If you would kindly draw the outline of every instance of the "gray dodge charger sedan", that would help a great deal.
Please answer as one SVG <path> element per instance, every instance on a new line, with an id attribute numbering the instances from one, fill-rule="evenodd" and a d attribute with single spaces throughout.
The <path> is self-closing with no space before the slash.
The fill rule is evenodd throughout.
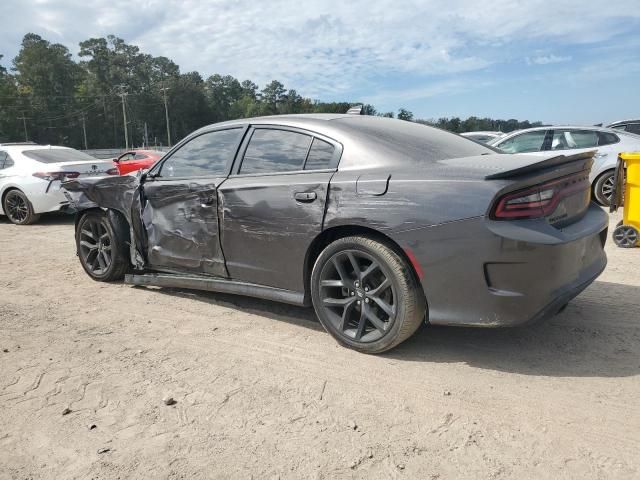
<path id="1" fill-rule="evenodd" d="M 204 127 L 185 138 L 147 172 L 132 176 L 69 180 L 65 185 L 68 197 L 77 210 L 76 244 L 82 266 L 94 280 L 109 281 L 124 279 L 128 284 L 197 289 L 240 294 L 301 305 L 313 305 L 323 327 L 342 344 L 368 354 L 387 351 L 411 336 L 421 323 L 491 327 L 517 325 L 556 314 L 600 274 L 606 265 L 607 214 L 590 201 L 589 175 L 593 154 L 538 157 L 505 154 L 450 133 L 411 122 L 375 117 L 347 115 L 295 115 L 236 120 Z"/>

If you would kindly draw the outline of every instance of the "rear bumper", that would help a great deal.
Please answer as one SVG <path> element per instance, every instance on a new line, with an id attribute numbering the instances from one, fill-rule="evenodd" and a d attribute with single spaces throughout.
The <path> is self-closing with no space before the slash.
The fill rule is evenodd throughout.
<path id="1" fill-rule="evenodd" d="M 9 189 L 17 189 L 23 192 L 33 207 L 34 213 L 38 214 L 58 211 L 68 208 L 69 203 L 61 189 L 61 181 L 48 182 L 43 180 L 30 177 L 22 177 L 9 185 L 2 191 L 5 192 Z M 0 214 L 5 214 L 0 207 Z"/>
<path id="2" fill-rule="evenodd" d="M 481 217 L 421 230 L 421 239 L 416 231 L 404 234 L 399 243 L 411 249 L 424 271 L 422 283 L 429 307 L 429 322 L 434 324 L 488 327 L 514 326 L 536 321 L 554 314 L 595 280 L 605 268 L 607 261 L 604 248 L 607 235 L 608 215 L 600 208 L 592 204 L 584 218 L 564 230 L 555 229 L 543 221 L 533 220 L 517 222 L 495 222 Z"/>

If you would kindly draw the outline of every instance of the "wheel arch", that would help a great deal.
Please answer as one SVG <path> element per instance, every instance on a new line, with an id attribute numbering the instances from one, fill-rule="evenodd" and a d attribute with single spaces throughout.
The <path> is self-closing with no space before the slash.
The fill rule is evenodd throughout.
<path id="1" fill-rule="evenodd" d="M 8 185 L 5 189 L 0 196 L 0 208 L 2 208 L 3 213 L 4 211 L 4 201 L 9 192 L 15 190 L 21 191 L 24 195 L 24 193 L 21 189 L 16 186 L 12 185 Z"/>
<path id="2" fill-rule="evenodd" d="M 303 272 L 305 304 L 311 304 L 311 276 L 314 264 L 322 251 L 330 244 L 339 239 L 350 236 L 361 235 L 377 239 L 391 248 L 399 255 L 400 255 L 409 267 L 417 283 L 421 284 L 421 275 L 418 274 L 419 265 L 416 266 L 416 260 L 411 258 L 407 253 L 397 242 L 387 235 L 379 231 L 372 228 L 360 225 L 347 224 L 345 225 L 335 226 L 324 230 L 314 238 L 306 252 Z"/>
<path id="3" fill-rule="evenodd" d="M 106 214 L 109 218 L 118 236 L 128 245 L 130 244 L 130 225 L 123 213 L 114 209 L 104 209 L 96 206 L 79 211 L 75 213 L 74 224 L 74 231 L 76 231 L 79 223 L 83 216 L 89 213 L 94 212 Z"/>

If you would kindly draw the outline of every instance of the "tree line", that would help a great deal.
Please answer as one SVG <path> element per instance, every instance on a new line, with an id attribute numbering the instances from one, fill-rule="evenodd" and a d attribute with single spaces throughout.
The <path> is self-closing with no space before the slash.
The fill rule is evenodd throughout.
<path id="1" fill-rule="evenodd" d="M 37 143 L 63 145 L 79 148 L 124 148 L 126 137 L 130 146 L 172 144 L 203 125 L 227 120 L 264 115 L 302 113 L 344 113 L 352 106 L 362 103 L 353 101 L 324 102 L 304 97 L 275 79 L 262 88 L 250 80 L 239 80 L 230 75 L 214 74 L 205 79 L 196 71 L 181 73 L 178 65 L 166 57 L 155 57 L 113 35 L 102 38 L 93 38 L 80 42 L 77 63 L 66 46 L 50 42 L 35 34 L 29 32 L 23 38 L 19 52 L 8 70 L 0 65 L 0 142 L 29 140 Z M 458 133 L 476 130 L 500 130 L 505 132 L 541 124 L 536 122 L 469 117 L 466 121 L 456 117 L 433 120 L 415 119 L 411 111 L 401 107 L 398 112 L 378 112 L 373 105 L 363 104 L 363 114 L 390 117 L 432 125 Z M 166 112 L 169 117 L 169 132 L 167 131 Z"/>

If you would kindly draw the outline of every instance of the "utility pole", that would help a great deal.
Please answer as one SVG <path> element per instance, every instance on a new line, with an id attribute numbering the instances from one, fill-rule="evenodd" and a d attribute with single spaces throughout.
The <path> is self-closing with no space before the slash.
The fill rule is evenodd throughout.
<path id="1" fill-rule="evenodd" d="M 82 124 L 84 143 L 84 149 L 88 151 L 87 137 L 85 119 L 85 115 L 83 114 L 81 118 L 82 118 Z"/>
<path id="2" fill-rule="evenodd" d="M 149 147 L 148 134 L 148 130 L 147 123 L 145 120 L 144 127 L 144 139 L 143 143 L 145 148 L 147 148 Z"/>
<path id="3" fill-rule="evenodd" d="M 27 132 L 26 119 L 28 118 L 30 118 L 25 116 L 25 112 L 23 111 L 21 117 L 18 117 L 19 120 L 20 118 L 23 122 L 23 125 L 25 138 L 25 142 L 28 142 L 28 136 Z"/>
<path id="4" fill-rule="evenodd" d="M 170 89 L 168 87 L 164 87 L 160 89 L 163 93 L 164 102 L 165 110 L 166 125 L 167 133 L 167 142 L 169 147 L 171 147 L 170 127 L 169 122 L 168 106 L 167 99 L 166 91 Z"/>
<path id="5" fill-rule="evenodd" d="M 128 130 L 126 112 L 125 102 L 125 98 L 128 94 L 125 90 L 125 85 L 120 85 L 120 93 L 118 94 L 121 98 L 122 104 L 123 122 L 124 126 L 125 142 L 125 148 L 127 151 L 129 147 L 128 136 Z"/>

